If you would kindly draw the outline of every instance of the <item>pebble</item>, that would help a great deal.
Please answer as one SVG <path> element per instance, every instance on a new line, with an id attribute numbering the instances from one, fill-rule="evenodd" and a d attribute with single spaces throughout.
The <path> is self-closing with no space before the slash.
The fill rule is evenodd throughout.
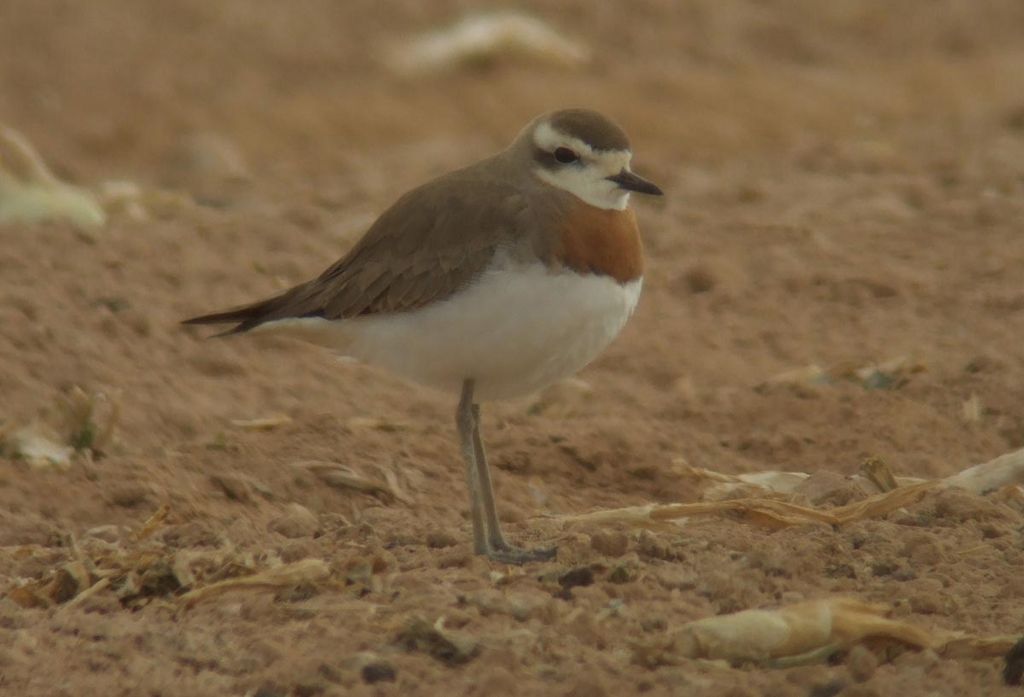
<path id="1" fill-rule="evenodd" d="M 594 583 L 594 575 L 593 570 L 589 567 L 577 567 L 567 571 L 557 579 L 562 588 L 567 591 L 578 586 L 588 586 Z"/>
<path id="2" fill-rule="evenodd" d="M 1012 647 L 1005 657 L 1005 665 L 1003 673 L 1004 682 L 1008 685 L 1017 686 L 1021 685 L 1024 680 L 1024 638 L 1022 638 Z"/>
<path id="3" fill-rule="evenodd" d="M 309 509 L 297 503 L 290 503 L 285 508 L 285 513 L 271 521 L 268 526 L 269 530 L 276 532 L 288 538 L 297 538 L 315 535 L 320 529 L 319 520 Z"/>
<path id="4" fill-rule="evenodd" d="M 89 538 L 94 538 L 112 544 L 118 542 L 121 536 L 118 525 L 108 524 L 110 525 L 103 525 L 91 528 L 85 532 L 84 537 Z"/>
<path id="5" fill-rule="evenodd" d="M 629 538 L 627 534 L 619 531 L 599 531 L 591 534 L 591 546 L 594 551 L 600 554 L 611 557 L 619 557 L 623 555 L 628 551 L 629 545 Z"/>
<path id="6" fill-rule="evenodd" d="M 429 548 L 436 549 L 451 547 L 457 544 L 456 538 L 451 534 L 445 531 L 435 530 L 426 534 L 426 543 Z"/>
<path id="7" fill-rule="evenodd" d="M 874 653 L 862 645 L 856 645 L 850 651 L 847 657 L 847 667 L 851 676 L 856 682 L 861 683 L 868 681 L 875 673 L 878 667 L 878 660 Z"/>
<path id="8" fill-rule="evenodd" d="M 376 661 L 364 665 L 361 671 L 361 675 L 364 682 L 368 684 L 374 684 L 380 682 L 395 682 L 397 673 L 394 667 L 389 663 L 385 661 Z"/>
<path id="9" fill-rule="evenodd" d="M 939 542 L 930 535 L 925 533 L 919 533 L 908 539 L 903 548 L 903 556 L 908 557 L 915 567 L 938 564 L 942 561 L 944 556 L 942 547 Z"/>

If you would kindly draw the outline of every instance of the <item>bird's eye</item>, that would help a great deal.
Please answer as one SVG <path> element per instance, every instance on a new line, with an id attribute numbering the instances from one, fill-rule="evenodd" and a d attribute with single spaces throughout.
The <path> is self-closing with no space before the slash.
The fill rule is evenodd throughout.
<path id="1" fill-rule="evenodd" d="M 575 162 L 579 160 L 579 155 L 571 149 L 566 147 L 558 147 L 554 152 L 555 159 L 560 163 L 567 164 Z"/>

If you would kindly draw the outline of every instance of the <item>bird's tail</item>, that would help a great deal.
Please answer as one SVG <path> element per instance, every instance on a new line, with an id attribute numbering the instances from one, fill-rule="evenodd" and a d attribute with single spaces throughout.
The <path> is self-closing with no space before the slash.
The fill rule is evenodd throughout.
<path id="1" fill-rule="evenodd" d="M 182 325 L 201 325 L 235 323 L 234 327 L 214 335 L 214 337 L 221 337 L 244 332 L 256 327 L 267 320 L 268 315 L 278 298 L 273 298 L 227 310 L 190 318 L 182 321 Z"/>

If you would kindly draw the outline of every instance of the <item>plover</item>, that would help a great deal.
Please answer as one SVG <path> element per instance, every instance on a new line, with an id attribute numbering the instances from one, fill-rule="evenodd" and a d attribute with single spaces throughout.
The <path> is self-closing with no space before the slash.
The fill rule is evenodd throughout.
<path id="1" fill-rule="evenodd" d="M 253 331 L 282 332 L 384 368 L 412 381 L 458 394 L 456 421 L 466 471 L 475 552 L 500 561 L 515 563 L 553 558 L 555 549 L 524 550 L 510 545 L 502 534 L 480 430 L 479 400 L 499 400 L 524 396 L 577 372 L 598 355 L 621 330 L 639 301 L 645 260 L 635 217 L 629 206 L 630 192 L 661 196 L 661 189 L 631 171 L 631 145 L 621 127 L 591 109 L 568 109 L 545 114 L 531 121 L 506 149 L 485 160 L 437 178 L 410 191 L 384 212 L 351 250 L 319 276 L 268 299 L 234 309 L 188 319 L 187 324 L 236 323 L 224 335 Z"/>

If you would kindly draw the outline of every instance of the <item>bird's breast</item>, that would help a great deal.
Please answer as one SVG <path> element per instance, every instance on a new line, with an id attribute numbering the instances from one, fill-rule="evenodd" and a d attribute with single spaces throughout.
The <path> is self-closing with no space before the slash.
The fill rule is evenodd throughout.
<path id="1" fill-rule="evenodd" d="M 557 240 L 554 249 L 555 259 L 565 266 L 581 274 L 596 274 L 609 277 L 620 283 L 627 283 L 638 279 L 642 276 L 644 268 L 643 248 L 635 216 L 631 209 L 619 210 L 602 209 L 582 203 L 572 207 L 566 214 L 556 229 Z"/>

